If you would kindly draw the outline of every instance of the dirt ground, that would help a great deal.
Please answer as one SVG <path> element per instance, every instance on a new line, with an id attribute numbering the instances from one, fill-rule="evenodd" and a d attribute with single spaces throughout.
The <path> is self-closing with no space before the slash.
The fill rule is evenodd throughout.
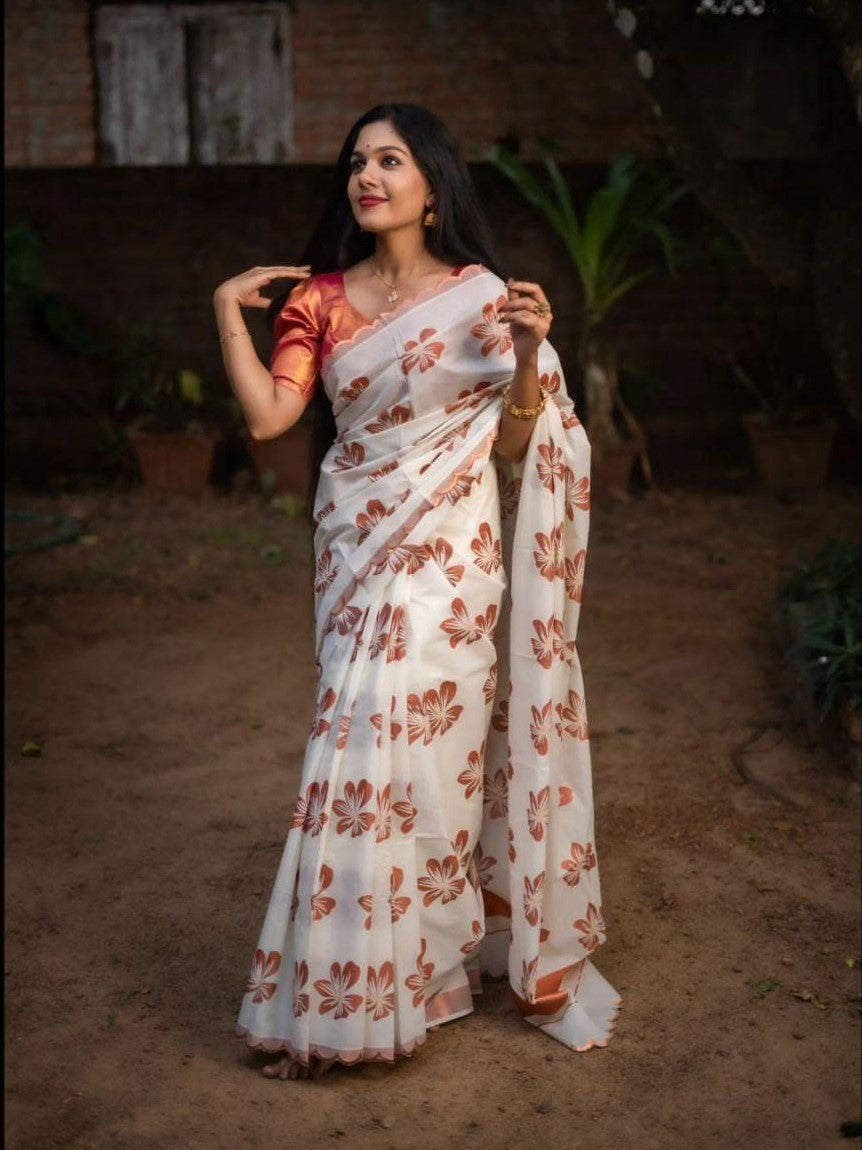
<path id="1" fill-rule="evenodd" d="M 250 1052 L 233 1033 L 236 1011 L 283 845 L 314 704 L 308 534 L 258 494 L 156 499 L 140 491 L 7 499 L 7 508 L 58 509 L 86 521 L 80 541 L 6 561 L 6 1137 L 13 1150 L 132 1148 L 136 1150 L 282 1150 L 284 1146 L 370 1148 L 590 1150 L 825 1150 L 848 1145 L 838 1127 L 860 1115 L 859 787 L 810 742 L 785 693 L 770 645 L 769 604 L 783 565 L 829 538 L 858 537 L 859 493 L 835 487 L 809 501 L 782 505 L 756 492 L 725 494 L 671 490 L 656 498 L 594 506 L 579 641 L 592 736 L 597 841 L 608 939 L 594 961 L 623 997 L 616 1030 L 607 1047 L 572 1053 L 519 1019 L 504 983 L 487 983 L 474 1014 L 443 1026 L 407 1062 L 335 1069 L 320 1083 L 269 1081 L 259 1071 L 270 1057 Z M 739 763 L 776 790 L 743 779 Z M 28 739 L 42 748 L 37 757 L 22 753 Z"/>

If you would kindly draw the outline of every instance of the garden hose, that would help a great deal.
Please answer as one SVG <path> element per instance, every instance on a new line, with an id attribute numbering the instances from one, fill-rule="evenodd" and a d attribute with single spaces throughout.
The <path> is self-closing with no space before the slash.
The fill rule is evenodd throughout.
<path id="1" fill-rule="evenodd" d="M 25 542 L 12 544 L 5 539 L 5 558 L 7 559 L 15 555 L 64 544 L 75 540 L 82 532 L 83 524 L 78 520 L 66 515 L 24 511 L 14 511 L 6 510 L 4 514 L 5 523 L 28 523 L 37 524 L 45 528 L 58 528 L 53 534 L 36 538 Z"/>

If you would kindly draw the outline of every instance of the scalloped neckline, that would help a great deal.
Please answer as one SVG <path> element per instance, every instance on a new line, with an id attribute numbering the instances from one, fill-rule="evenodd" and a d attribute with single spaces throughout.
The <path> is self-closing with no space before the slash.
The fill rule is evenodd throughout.
<path id="1" fill-rule="evenodd" d="M 337 271 L 342 301 L 364 322 L 351 336 L 339 340 L 332 346 L 324 357 L 320 370 L 325 371 L 329 364 L 337 361 L 377 333 L 409 309 L 446 292 L 474 277 L 491 273 L 484 264 L 474 262 L 463 266 L 456 274 L 451 273 L 436 284 L 430 286 L 408 300 L 402 300 L 391 310 L 382 313 L 372 322 L 350 302 L 343 290 L 343 271 Z"/>
<path id="2" fill-rule="evenodd" d="M 415 303 L 434 294 L 450 280 L 455 281 L 459 280 L 466 268 L 482 266 L 477 264 L 468 264 L 452 270 L 435 283 L 424 289 L 409 299 L 398 301 L 394 307 L 380 313 L 374 318 L 369 317 L 358 309 L 350 300 L 345 289 L 344 273 L 342 269 L 337 272 L 341 296 L 350 309 L 368 326 L 373 326 L 398 312 L 408 305 Z"/>

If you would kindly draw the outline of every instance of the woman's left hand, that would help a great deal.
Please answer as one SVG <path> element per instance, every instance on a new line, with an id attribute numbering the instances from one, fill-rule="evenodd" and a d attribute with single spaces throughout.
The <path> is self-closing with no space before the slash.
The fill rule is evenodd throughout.
<path id="1" fill-rule="evenodd" d="M 519 363 L 534 359 L 540 345 L 547 337 L 553 317 L 549 309 L 543 315 L 539 313 L 550 305 L 541 286 L 535 283 L 514 280 L 510 278 L 507 282 L 509 300 L 498 308 L 498 315 L 501 321 L 510 324 L 514 355 Z"/>

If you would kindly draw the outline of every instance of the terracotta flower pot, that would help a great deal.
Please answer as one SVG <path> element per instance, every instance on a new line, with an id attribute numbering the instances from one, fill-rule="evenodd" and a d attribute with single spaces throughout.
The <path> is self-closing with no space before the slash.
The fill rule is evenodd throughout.
<path id="1" fill-rule="evenodd" d="M 136 431 L 128 435 L 136 456 L 145 486 L 160 491 L 191 494 L 201 494 L 207 487 L 211 473 L 216 443 L 219 438 L 217 434 L 201 434 Z"/>
<path id="2" fill-rule="evenodd" d="M 601 498 L 612 491 L 628 492 L 634 461 L 644 446 L 641 437 L 635 437 L 618 448 L 607 449 L 595 454 L 591 462 L 591 489 L 596 498 Z"/>
<path id="3" fill-rule="evenodd" d="M 784 427 L 774 427 L 766 424 L 760 412 L 743 413 L 743 421 L 761 480 L 768 490 L 777 495 L 798 495 L 824 486 L 827 480 L 831 452 L 837 429 L 835 422 L 825 417 L 816 422 Z"/>
<path id="4" fill-rule="evenodd" d="M 307 495 L 311 445 L 311 426 L 300 422 L 275 439 L 261 440 L 249 439 L 249 448 L 260 482 L 268 472 L 274 479 L 273 493 L 281 494 L 286 493 L 305 499 Z"/>

